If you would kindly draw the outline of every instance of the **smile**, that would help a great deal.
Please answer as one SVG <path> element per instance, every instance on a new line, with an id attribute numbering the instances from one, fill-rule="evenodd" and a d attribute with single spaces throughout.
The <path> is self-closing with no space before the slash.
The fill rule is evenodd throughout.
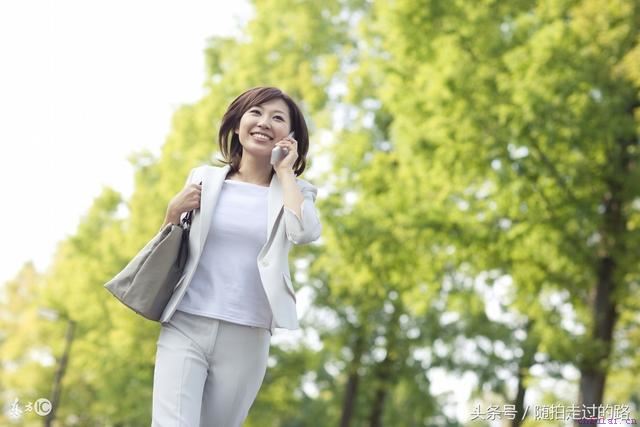
<path id="1" fill-rule="evenodd" d="M 259 141 L 270 141 L 272 138 L 265 134 L 259 133 L 260 132 L 256 132 L 251 134 L 254 138 L 255 139 Z"/>

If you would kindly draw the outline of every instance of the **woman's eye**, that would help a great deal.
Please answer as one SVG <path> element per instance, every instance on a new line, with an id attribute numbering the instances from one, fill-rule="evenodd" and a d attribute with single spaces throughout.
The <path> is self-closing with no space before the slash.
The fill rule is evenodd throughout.
<path id="1" fill-rule="evenodd" d="M 275 116 L 273 117 L 281 121 L 285 120 L 282 118 L 284 117 L 279 116 Z"/>
<path id="2" fill-rule="evenodd" d="M 257 110 L 250 110 L 250 114 L 251 113 L 259 114 L 260 112 Z"/>

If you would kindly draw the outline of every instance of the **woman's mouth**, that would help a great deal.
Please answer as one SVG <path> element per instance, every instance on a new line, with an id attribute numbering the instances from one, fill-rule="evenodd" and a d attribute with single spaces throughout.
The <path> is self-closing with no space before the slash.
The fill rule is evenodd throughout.
<path id="1" fill-rule="evenodd" d="M 256 140 L 262 142 L 267 142 L 272 140 L 273 139 L 269 136 L 265 134 L 259 132 L 250 133 L 252 134 L 250 135 Z"/>

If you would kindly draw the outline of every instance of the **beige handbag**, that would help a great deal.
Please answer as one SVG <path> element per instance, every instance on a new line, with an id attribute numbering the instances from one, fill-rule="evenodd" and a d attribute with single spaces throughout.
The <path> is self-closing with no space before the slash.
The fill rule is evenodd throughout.
<path id="1" fill-rule="evenodd" d="M 112 279 L 104 285 L 117 299 L 137 313 L 150 320 L 159 321 L 164 310 L 174 290 L 184 271 L 188 255 L 188 237 L 193 211 L 189 211 L 180 225 L 168 224 L 129 262 L 125 268 Z"/>

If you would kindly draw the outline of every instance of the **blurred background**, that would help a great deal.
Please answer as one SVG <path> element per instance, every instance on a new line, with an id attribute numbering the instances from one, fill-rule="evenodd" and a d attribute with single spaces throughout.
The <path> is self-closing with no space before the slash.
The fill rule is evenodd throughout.
<path id="1" fill-rule="evenodd" d="M 149 426 L 157 325 L 122 307 L 103 287 L 158 230 L 170 198 L 182 188 L 189 170 L 216 158 L 218 124 L 228 104 L 248 87 L 279 86 L 303 106 L 311 134 L 310 163 L 303 176 L 320 188 L 317 202 L 324 228 L 321 240 L 291 251 L 302 329 L 275 331 L 266 378 L 245 426 L 399 426 L 572 426 L 585 408 L 603 408 L 605 418 L 640 418 L 640 43 L 640 0 L 441 1 L 431 0 L 277 0 L 222 2 L 200 0 L 95 2 L 30 0 L 0 4 L 0 187 L 3 200 L 0 276 L 0 426 Z"/>

